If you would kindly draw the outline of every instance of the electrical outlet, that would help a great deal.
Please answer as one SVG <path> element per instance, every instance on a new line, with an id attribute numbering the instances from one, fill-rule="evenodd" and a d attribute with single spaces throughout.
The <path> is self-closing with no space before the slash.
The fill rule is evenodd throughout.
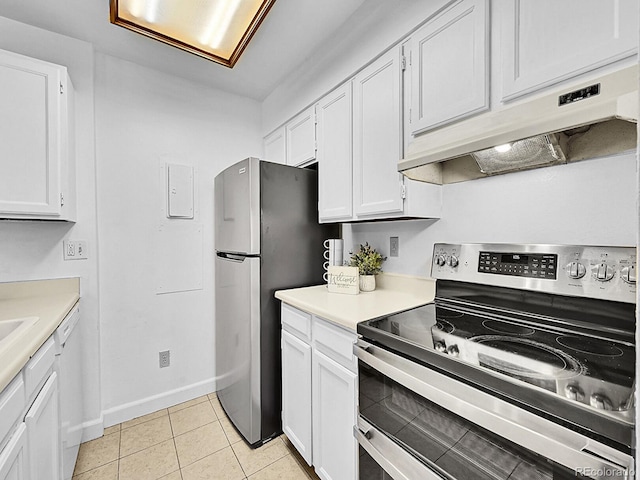
<path id="1" fill-rule="evenodd" d="M 170 365 L 170 352 L 168 349 L 167 351 L 163 351 L 159 352 L 159 367 L 162 368 L 169 367 Z"/>
<path id="2" fill-rule="evenodd" d="M 64 260 L 73 260 L 88 259 L 88 252 L 87 241 L 81 240 L 74 241 L 72 240 L 64 240 L 63 243 Z"/>
<path id="3" fill-rule="evenodd" d="M 399 237 L 390 237 L 390 256 L 393 257 L 398 257 L 399 255 Z"/>

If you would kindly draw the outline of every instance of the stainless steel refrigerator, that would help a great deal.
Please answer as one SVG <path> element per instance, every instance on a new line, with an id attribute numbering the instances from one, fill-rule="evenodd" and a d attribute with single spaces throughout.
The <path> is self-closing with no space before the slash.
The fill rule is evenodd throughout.
<path id="1" fill-rule="evenodd" d="M 318 225 L 317 172 L 248 158 L 226 169 L 215 178 L 215 350 L 217 393 L 222 406 L 237 429 L 251 446 L 256 446 L 281 433 L 280 305 L 273 295 L 276 290 L 323 283 L 323 240 L 337 237 L 337 225 Z"/>

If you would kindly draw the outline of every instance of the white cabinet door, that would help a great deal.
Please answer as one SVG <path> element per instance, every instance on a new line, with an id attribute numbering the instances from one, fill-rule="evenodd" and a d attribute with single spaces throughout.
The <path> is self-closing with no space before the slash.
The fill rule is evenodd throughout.
<path id="1" fill-rule="evenodd" d="M 352 218 L 352 101 L 351 82 L 349 81 L 327 95 L 317 104 L 318 128 L 318 168 L 319 190 L 319 222 L 338 221 Z"/>
<path id="2" fill-rule="evenodd" d="M 636 54 L 638 46 L 638 12 L 639 4 L 637 0 L 564 0 L 559 2 L 554 0 L 515 0 L 499 3 L 500 10 L 503 84 L 502 100 L 508 100 Z"/>
<path id="3" fill-rule="evenodd" d="M 311 106 L 286 124 L 286 160 L 289 165 L 297 166 L 310 161 L 316 158 L 316 124 L 315 107 Z"/>
<path id="4" fill-rule="evenodd" d="M 287 164 L 286 160 L 285 127 L 283 126 L 264 138 L 264 159 L 276 163 L 283 164 Z"/>
<path id="5" fill-rule="evenodd" d="M 282 331 L 282 420 L 284 432 L 308 464 L 312 466 L 312 444 L 311 387 L 311 346 L 285 331 Z"/>
<path id="6" fill-rule="evenodd" d="M 411 71 L 411 102 L 410 123 L 408 127 L 413 135 L 453 122 L 488 109 L 489 105 L 489 11 L 488 0 L 461 0 L 418 30 L 411 37 L 410 67 Z"/>
<path id="7" fill-rule="evenodd" d="M 61 455 L 57 373 L 53 372 L 50 376 L 25 417 L 28 439 L 29 459 L 31 478 L 36 479 L 59 480 L 61 476 Z"/>
<path id="8" fill-rule="evenodd" d="M 352 480 L 356 478 L 357 466 L 357 443 L 352 431 L 356 421 L 356 389 L 357 375 L 337 363 L 319 351 L 313 350 L 312 388 L 313 394 L 313 423 L 316 427 L 313 431 L 313 461 L 317 475 L 324 480 Z"/>
<path id="9" fill-rule="evenodd" d="M 67 101 L 66 68 L 4 51 L 0 51 L 0 136 L 0 214 L 25 214 L 55 218 L 61 214 L 61 157 L 66 150 L 65 137 L 66 133 L 63 103 Z"/>
<path id="10" fill-rule="evenodd" d="M 354 125 L 353 161 L 354 165 L 354 213 L 357 217 L 402 212 L 403 208 L 402 189 L 402 175 L 397 172 L 397 165 L 402 156 L 402 120 L 400 83 L 401 79 L 401 49 L 397 47 L 389 51 L 358 74 L 353 81 Z"/>
<path id="11" fill-rule="evenodd" d="M 21 423 L 13 435 L 8 443 L 0 453 L 0 480 L 30 480 L 27 450 L 27 434 L 25 424 Z"/>

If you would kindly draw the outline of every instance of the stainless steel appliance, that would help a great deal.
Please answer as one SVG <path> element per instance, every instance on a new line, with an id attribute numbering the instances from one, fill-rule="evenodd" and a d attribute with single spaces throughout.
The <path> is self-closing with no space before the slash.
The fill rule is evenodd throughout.
<path id="1" fill-rule="evenodd" d="M 280 324 L 279 307 L 274 297 L 275 290 L 323 283 L 323 240 L 337 236 L 337 226 L 319 225 L 317 219 L 317 172 L 248 158 L 226 169 L 215 178 L 215 249 L 215 352 L 218 398 L 232 422 L 248 443 L 254 446 L 261 444 L 281 432 L 281 405 Z"/>
<path id="2" fill-rule="evenodd" d="M 359 324 L 358 333 L 362 336 L 354 348 L 359 360 L 359 418 L 355 433 L 361 446 L 360 479 L 500 479 L 518 480 L 586 478 L 603 479 L 634 479 L 634 439 L 636 248 L 539 245 L 460 245 L 436 244 L 431 275 L 437 279 L 435 304 Z"/>
<path id="3" fill-rule="evenodd" d="M 537 95 L 532 95 L 521 101 L 509 102 L 504 106 L 412 137 L 398 166 L 400 171 L 410 178 L 431 183 L 448 184 L 516 171 L 560 164 L 625 152 L 636 153 L 636 126 L 638 118 L 638 64 L 588 80 L 579 79 L 571 84 L 548 89 Z"/>

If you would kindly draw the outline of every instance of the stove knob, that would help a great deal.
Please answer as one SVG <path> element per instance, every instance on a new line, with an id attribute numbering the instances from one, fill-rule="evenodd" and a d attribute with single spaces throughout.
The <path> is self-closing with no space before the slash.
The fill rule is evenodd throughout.
<path id="1" fill-rule="evenodd" d="M 602 262 L 597 268 L 595 277 L 597 281 L 604 282 L 610 281 L 614 277 L 615 271 L 613 267 L 606 264 Z"/>
<path id="2" fill-rule="evenodd" d="M 578 401 L 580 402 L 584 400 L 584 391 L 576 384 L 570 384 L 565 387 L 565 395 L 568 399 Z"/>
<path id="3" fill-rule="evenodd" d="M 586 273 L 586 268 L 582 263 L 578 262 L 572 262 L 566 266 L 567 275 L 573 279 L 578 279 L 584 277 Z"/>
<path id="4" fill-rule="evenodd" d="M 457 267 L 459 263 L 459 262 L 458 258 L 454 255 L 451 255 L 447 257 L 446 261 L 447 265 L 453 268 Z"/>
<path id="5" fill-rule="evenodd" d="M 591 406 L 601 410 L 612 410 L 613 406 L 610 400 L 604 394 L 598 393 L 593 393 L 590 398 L 590 404 Z"/>
<path id="6" fill-rule="evenodd" d="M 636 284 L 636 269 L 635 265 L 633 265 L 628 267 L 624 267 L 621 271 L 621 276 L 623 280 L 627 283 L 632 284 Z"/>
<path id="7" fill-rule="evenodd" d="M 437 351 L 441 353 L 446 353 L 447 351 L 447 349 L 445 343 L 441 341 L 436 341 L 438 342 L 435 342 L 434 346 L 436 350 Z"/>
<path id="8" fill-rule="evenodd" d="M 446 259 L 444 255 L 437 255 L 435 259 L 435 263 L 439 266 L 444 266 L 446 262 Z"/>
<path id="9" fill-rule="evenodd" d="M 459 355 L 459 350 L 457 346 L 456 345 L 452 345 L 448 347 L 447 352 L 450 355 L 454 357 L 458 357 Z"/>

